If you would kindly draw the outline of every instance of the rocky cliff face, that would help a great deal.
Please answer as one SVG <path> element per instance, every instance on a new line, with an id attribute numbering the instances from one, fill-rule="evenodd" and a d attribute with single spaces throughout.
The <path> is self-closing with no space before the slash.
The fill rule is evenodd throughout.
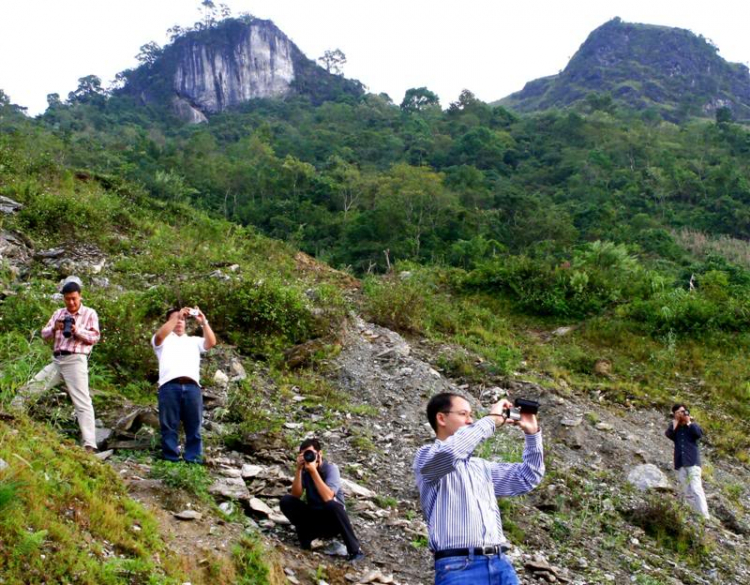
<path id="1" fill-rule="evenodd" d="M 253 98 L 282 97 L 289 93 L 295 77 L 295 45 L 275 27 L 262 22 L 256 22 L 238 31 L 237 38 L 230 39 L 234 42 L 217 45 L 208 44 L 197 38 L 188 38 L 181 48 L 173 80 L 174 89 L 178 96 L 200 106 L 203 111 L 215 113 Z"/>
<path id="2" fill-rule="evenodd" d="M 681 119 L 687 115 L 712 116 L 719 107 L 729 107 L 736 119 L 750 118 L 750 74 L 746 66 L 727 62 L 717 54 L 717 48 L 705 39 L 687 30 L 667 27 L 628 23 L 615 18 L 593 31 L 561 73 L 529 82 L 522 90 L 503 99 L 499 103 L 521 111 L 531 111 L 568 106 L 584 99 L 592 92 L 611 94 L 615 101 L 637 109 L 656 108 L 666 119 Z"/>
<path id="3" fill-rule="evenodd" d="M 145 65 L 130 73 L 125 92 L 137 95 L 147 104 L 169 104 L 176 115 L 182 119 L 194 123 L 206 121 L 207 117 L 256 98 L 282 98 L 295 93 L 307 95 L 314 101 L 325 101 L 342 92 L 359 96 L 362 92 L 362 84 L 327 72 L 308 59 L 290 39 L 270 21 L 251 18 L 228 19 L 209 29 L 188 32 L 166 47 L 161 57 L 150 65 Z"/>

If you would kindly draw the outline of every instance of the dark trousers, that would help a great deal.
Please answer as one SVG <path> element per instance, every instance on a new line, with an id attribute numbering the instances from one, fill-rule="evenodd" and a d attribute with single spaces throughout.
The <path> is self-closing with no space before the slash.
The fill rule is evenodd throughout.
<path id="1" fill-rule="evenodd" d="M 201 461 L 202 448 L 201 429 L 203 405 L 201 388 L 196 384 L 184 384 L 169 382 L 159 388 L 158 399 L 162 449 L 164 458 L 171 461 L 179 461 L 180 455 L 178 434 L 181 421 L 185 431 L 185 447 L 183 457 L 186 462 L 197 463 Z"/>
<path id="2" fill-rule="evenodd" d="M 282 512 L 296 528 L 300 543 L 303 548 L 308 548 L 313 539 L 341 535 L 343 539 L 349 554 L 359 553 L 360 546 L 348 517 L 345 507 L 335 499 L 325 503 L 323 508 L 312 508 L 305 502 L 291 495 L 285 495 L 280 502 L 280 507 Z"/>

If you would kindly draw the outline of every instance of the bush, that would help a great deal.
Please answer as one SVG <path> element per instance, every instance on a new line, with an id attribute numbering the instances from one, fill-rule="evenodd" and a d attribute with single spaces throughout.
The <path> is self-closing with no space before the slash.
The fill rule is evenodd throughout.
<path id="1" fill-rule="evenodd" d="M 650 536 L 654 538 L 663 546 L 692 559 L 696 562 L 708 552 L 708 546 L 704 538 L 701 524 L 688 515 L 693 512 L 670 497 L 662 495 L 651 495 L 644 503 L 629 511 L 627 515 L 632 523 L 640 527 Z"/>
<path id="2" fill-rule="evenodd" d="M 424 329 L 425 307 L 425 292 L 422 284 L 413 277 L 402 279 L 392 275 L 387 278 L 381 279 L 372 277 L 365 280 L 363 289 L 366 298 L 365 303 L 365 311 L 369 319 L 380 325 L 399 332 L 420 332 Z"/>
<path id="3" fill-rule="evenodd" d="M 204 308 L 217 335 L 235 345 L 244 353 L 257 354 L 268 354 L 274 347 L 302 343 L 318 332 L 307 300 L 299 289 L 275 279 L 264 279 L 254 282 L 239 279 L 227 282 L 212 279 L 199 282 L 183 288 L 182 294 L 190 303 Z"/>
<path id="4" fill-rule="evenodd" d="M 572 261 L 561 262 L 553 258 L 533 258 L 526 256 L 508 256 L 480 264 L 465 280 L 465 287 L 508 294 L 521 309 L 532 314 L 580 318 L 593 314 L 600 314 L 612 307 L 635 298 L 648 298 L 663 285 L 663 279 L 654 273 L 645 270 L 637 259 L 629 254 L 628 249 L 623 245 L 597 241 L 585 245 L 574 254 Z"/>

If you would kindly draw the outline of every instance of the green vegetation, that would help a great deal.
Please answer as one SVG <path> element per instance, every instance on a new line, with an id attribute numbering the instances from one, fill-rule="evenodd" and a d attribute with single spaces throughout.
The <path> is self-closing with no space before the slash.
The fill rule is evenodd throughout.
<path id="1" fill-rule="evenodd" d="M 156 479 L 161 479 L 165 485 L 173 488 L 182 489 L 191 493 L 206 501 L 212 501 L 211 497 L 208 493 L 208 488 L 212 482 L 207 470 L 201 465 L 191 464 L 183 462 L 173 462 L 162 460 L 158 460 L 153 465 L 151 469 L 150 476 Z"/>
<path id="2" fill-rule="evenodd" d="M 445 111 L 427 88 L 410 90 L 399 108 L 386 96 L 356 95 L 330 86 L 329 102 L 315 103 L 300 95 L 284 101 L 254 100 L 201 126 L 184 126 L 157 108 L 140 107 L 125 91 L 108 96 L 92 79 L 86 79 L 66 104 L 54 99 L 45 115 L 31 121 L 0 91 L 0 194 L 24 205 L 18 213 L 0 215 L 0 231 L 29 241 L 36 251 L 59 247 L 73 258 L 71 267 L 38 258 L 17 268 L 0 261 L 0 410 L 47 360 L 49 350 L 38 334 L 58 302 L 53 296 L 60 278 L 75 270 L 86 279 L 84 301 L 99 311 L 103 336 L 91 360 L 95 407 L 122 399 L 152 403 L 157 363 L 147 342 L 170 305 L 197 304 L 205 310 L 218 337 L 254 366 L 244 382 L 231 386 L 227 408 L 214 412 L 230 447 L 263 432 L 289 447 L 304 434 L 339 428 L 347 415 L 373 415 L 375 406 L 354 404 L 330 380 L 329 362 L 340 350 L 342 324 L 351 309 L 407 336 L 419 336 L 436 349 L 434 365 L 453 378 L 471 384 L 499 383 L 505 375 L 525 379 L 565 393 L 597 395 L 603 406 L 664 409 L 676 399 L 690 402 L 711 439 L 712 456 L 749 460 L 750 366 L 746 355 L 750 321 L 750 215 L 750 131 L 724 118 L 718 123 L 686 118 L 680 126 L 614 107 L 606 98 L 589 99 L 587 109 L 523 116 L 483 103 L 467 91 Z M 158 536 L 154 519 L 128 498 L 116 475 L 49 431 L 70 426 L 69 407 L 47 410 L 46 425 L 34 425 L 24 418 L 0 423 L 0 457 L 12 464 L 0 479 L 0 570 L 36 583 L 74 575 L 83 583 L 237 582 L 277 584 L 285 581 L 258 541 L 247 537 L 234 548 L 234 567 L 215 559 L 202 568 L 172 558 Z M 546 529 L 553 538 L 580 547 L 584 533 L 596 532 L 612 550 L 620 545 L 626 516 L 665 549 L 699 559 L 709 545 L 695 532 L 661 533 L 659 523 L 682 522 L 681 511 L 658 499 L 631 517 L 584 480 L 558 476 L 576 507 L 558 509 Z M 203 468 L 157 463 L 151 473 L 169 485 L 205 498 L 207 479 Z M 523 501 L 501 501 L 506 530 L 514 542 L 526 539 Z M 498 435 L 479 454 L 517 462 L 520 447 Z M 369 454 L 379 443 L 369 431 L 352 425 L 351 446 Z M 313 416 L 292 432 L 283 427 L 298 400 Z M 288 349 L 309 348 L 297 367 L 290 366 Z M 107 260 L 101 276 L 87 264 L 89 257 Z M 740 487 L 727 486 L 728 498 L 741 498 Z M 599 359 L 611 364 L 608 373 L 594 370 Z M 146 46 L 144 59 L 160 51 Z M 591 477 L 599 485 L 615 478 Z"/>

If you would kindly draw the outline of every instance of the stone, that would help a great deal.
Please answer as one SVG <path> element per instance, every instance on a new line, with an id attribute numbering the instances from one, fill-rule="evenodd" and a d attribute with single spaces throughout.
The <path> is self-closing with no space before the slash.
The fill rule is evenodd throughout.
<path id="1" fill-rule="evenodd" d="M 9 464 L 2 459 L 0 459 L 0 472 L 5 470 L 5 469 L 9 468 Z"/>
<path id="2" fill-rule="evenodd" d="M 234 358 L 230 365 L 230 379 L 233 381 L 239 381 L 243 380 L 247 378 L 247 374 L 245 369 L 240 360 Z"/>
<path id="3" fill-rule="evenodd" d="M 244 479 L 250 479 L 258 477 L 264 470 L 263 466 L 248 464 L 243 464 L 241 471 L 241 477 Z"/>
<path id="4" fill-rule="evenodd" d="M 565 418 L 560 421 L 560 425 L 567 427 L 574 427 L 578 426 L 582 423 L 582 419 L 580 418 Z"/>
<path id="5" fill-rule="evenodd" d="M 110 450 L 100 451 L 99 452 L 94 454 L 94 456 L 98 459 L 103 461 L 107 459 L 113 455 L 114 453 L 114 449 L 108 449 Z"/>
<path id="6" fill-rule="evenodd" d="M 303 423 L 298 423 L 288 422 L 283 424 L 284 428 L 288 429 L 293 430 L 299 429 L 303 427 Z"/>
<path id="7" fill-rule="evenodd" d="M 341 483 L 345 493 L 351 494 L 358 497 L 367 498 L 371 499 L 376 497 L 376 493 L 369 489 L 359 485 L 348 479 L 342 478 Z"/>
<path id="8" fill-rule="evenodd" d="M 244 482 L 241 478 L 231 477 L 223 477 L 215 480 L 213 484 L 208 488 L 208 492 L 213 495 L 236 500 L 249 501 L 251 497 L 248 489 Z"/>
<path id="9" fill-rule="evenodd" d="M 597 424 L 596 423 L 595 427 L 597 430 L 604 431 L 609 431 L 613 430 L 614 426 L 608 423 L 601 422 Z"/>
<path id="10" fill-rule="evenodd" d="M 291 525 L 291 523 L 287 517 L 282 514 L 277 513 L 273 513 L 267 518 L 272 521 L 276 524 L 283 525 Z"/>
<path id="11" fill-rule="evenodd" d="M 221 370 L 217 370 L 214 375 L 214 383 L 219 386 L 224 387 L 229 383 L 229 377 Z"/>
<path id="12" fill-rule="evenodd" d="M 348 555 L 346 547 L 343 543 L 334 540 L 329 543 L 322 551 L 324 554 L 332 556 L 344 556 Z"/>
<path id="13" fill-rule="evenodd" d="M 566 335 L 573 331 L 576 328 L 573 326 L 564 326 L 556 329 L 552 332 L 552 335 L 557 337 L 561 337 Z"/>
<path id="14" fill-rule="evenodd" d="M 4 196 L 0 196 L 0 213 L 7 214 L 12 214 L 23 208 L 23 205 L 9 198 Z"/>
<path id="15" fill-rule="evenodd" d="M 202 514 L 194 510 L 184 510 L 173 514 L 177 519 L 188 521 L 199 520 L 202 518 Z"/>
<path id="16" fill-rule="evenodd" d="M 234 513 L 235 507 L 233 503 L 229 501 L 226 501 L 219 504 L 219 508 L 224 515 L 230 516 Z"/>
<path id="17" fill-rule="evenodd" d="M 95 428 L 95 437 L 96 443 L 99 448 L 105 444 L 112 435 L 113 433 L 112 429 L 106 428 Z"/>
<path id="18" fill-rule="evenodd" d="M 667 477 L 659 468 L 652 464 L 643 464 L 632 469 L 627 476 L 627 481 L 641 491 L 646 491 L 654 489 L 661 490 L 667 490 L 671 489 L 671 485 Z"/>
<path id="19" fill-rule="evenodd" d="M 261 500 L 252 496 L 249 501 L 249 505 L 250 509 L 254 511 L 264 515 L 268 517 L 275 513 L 273 511 L 267 504 Z"/>

